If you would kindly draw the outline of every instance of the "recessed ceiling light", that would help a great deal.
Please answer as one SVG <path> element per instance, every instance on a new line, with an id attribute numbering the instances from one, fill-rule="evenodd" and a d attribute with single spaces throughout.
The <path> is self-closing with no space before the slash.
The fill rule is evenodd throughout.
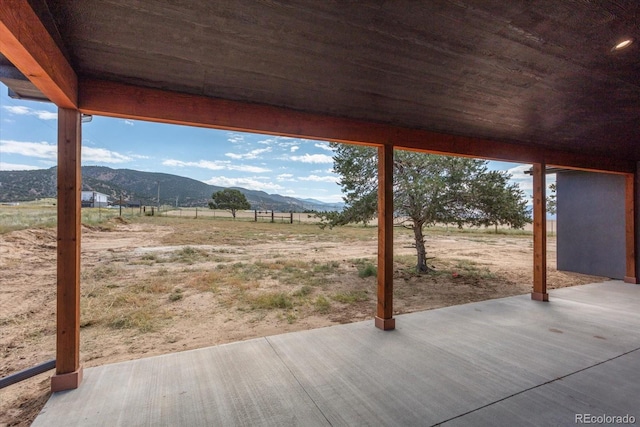
<path id="1" fill-rule="evenodd" d="M 617 50 L 621 50 L 629 46 L 633 43 L 633 39 L 627 39 L 623 41 L 614 46 L 612 50 L 617 51 Z"/>

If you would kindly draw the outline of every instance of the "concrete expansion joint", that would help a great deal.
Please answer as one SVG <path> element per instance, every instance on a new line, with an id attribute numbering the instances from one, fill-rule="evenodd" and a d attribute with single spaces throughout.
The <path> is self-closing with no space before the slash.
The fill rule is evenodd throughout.
<path id="1" fill-rule="evenodd" d="M 536 389 L 545 386 L 572 376 L 579 373 L 583 372 L 633 353 L 640 351 L 640 347 L 638 347 L 615 356 L 583 368 L 555 378 L 537 385 L 525 389 L 476 408 L 432 425 L 431 427 L 441 425 L 451 421 L 465 416 L 496 404 L 510 399 L 514 397 Z"/>
<path id="2" fill-rule="evenodd" d="M 328 425 L 332 426 L 333 425 L 330 421 L 327 416 L 322 410 L 316 401 L 310 394 L 288 364 L 286 362 L 278 352 L 271 342 L 268 337 L 264 337 L 265 340 L 269 345 L 275 354 L 283 365 L 289 372 L 296 382 L 304 392 L 320 413 L 324 418 L 328 424 Z"/>

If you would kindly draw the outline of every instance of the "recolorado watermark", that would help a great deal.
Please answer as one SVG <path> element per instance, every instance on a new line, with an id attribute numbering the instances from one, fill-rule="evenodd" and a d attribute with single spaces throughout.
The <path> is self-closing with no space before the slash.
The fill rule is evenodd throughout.
<path id="1" fill-rule="evenodd" d="M 625 415 L 609 415 L 605 414 L 599 415 L 582 413 L 584 414 L 575 414 L 575 424 L 618 424 L 622 425 L 629 424 L 635 424 L 636 419 L 635 416 L 627 414 Z"/>

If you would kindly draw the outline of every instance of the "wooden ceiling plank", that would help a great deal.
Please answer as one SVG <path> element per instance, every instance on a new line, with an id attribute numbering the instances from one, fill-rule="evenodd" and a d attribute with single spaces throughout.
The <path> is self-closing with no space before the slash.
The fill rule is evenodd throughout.
<path id="1" fill-rule="evenodd" d="M 27 0 L 8 0 L 3 2 L 0 8 L 0 52 L 6 57 L 50 100 L 60 107 L 73 109 L 77 108 L 78 93 L 77 82 L 77 77 L 75 72 Z"/>
<path id="2" fill-rule="evenodd" d="M 640 37 L 633 18 L 640 10 L 633 0 L 565 5 L 548 4 L 533 6 L 526 2 L 454 2 L 430 3 L 405 1 L 341 7 L 329 2 L 300 1 L 295 3 L 238 1 L 232 2 L 201 2 L 187 9 L 182 2 L 84 0 L 80 2 L 50 2 L 51 12 L 71 53 L 79 75 L 171 91 L 275 106 L 327 116 L 349 117 L 358 120 L 513 142 L 606 157 L 612 151 L 620 158 L 640 158 L 640 148 L 634 143 L 640 134 L 640 121 L 637 53 L 637 42 L 624 52 L 610 53 L 614 37 Z M 558 22 L 568 22 L 561 30 Z"/>
<path id="3" fill-rule="evenodd" d="M 392 145 L 396 148 L 415 150 L 434 153 L 527 163 L 546 163 L 555 165 L 589 170 L 628 173 L 633 171 L 634 165 L 632 161 L 620 158 L 582 155 L 578 153 L 552 149 L 538 146 L 518 144 L 478 138 L 451 135 L 357 120 L 307 113 L 278 107 L 205 97 L 142 87 L 95 79 L 81 79 L 79 83 L 80 92 L 79 107 L 83 113 L 201 127 L 327 140 L 340 142 L 379 145 Z"/>

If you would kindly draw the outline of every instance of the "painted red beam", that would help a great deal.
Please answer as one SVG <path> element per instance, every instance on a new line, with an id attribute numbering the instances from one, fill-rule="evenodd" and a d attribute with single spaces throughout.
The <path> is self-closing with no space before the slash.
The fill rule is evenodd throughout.
<path id="1" fill-rule="evenodd" d="M 533 146 L 476 138 L 443 134 L 422 130 L 302 112 L 278 107 L 219 99 L 92 79 L 81 79 L 79 83 L 79 108 L 83 113 L 184 125 L 336 141 L 340 142 L 379 145 L 391 145 L 399 149 L 410 149 L 433 153 L 528 163 L 544 162 L 548 164 L 589 170 L 625 173 L 632 172 L 635 165 L 627 159 L 617 159 L 613 157 L 591 156 Z"/>

